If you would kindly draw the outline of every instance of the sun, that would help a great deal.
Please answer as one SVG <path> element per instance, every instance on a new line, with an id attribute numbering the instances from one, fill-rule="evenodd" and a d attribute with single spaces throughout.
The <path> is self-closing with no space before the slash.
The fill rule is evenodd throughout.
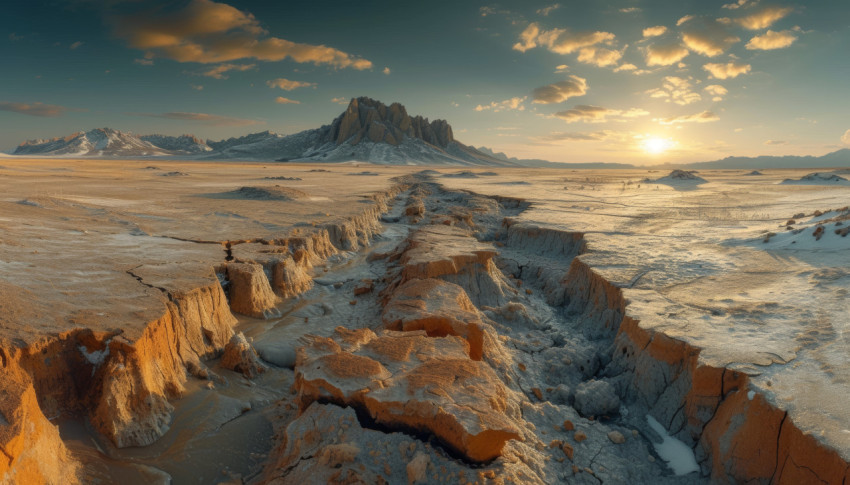
<path id="1" fill-rule="evenodd" d="M 668 139 L 656 137 L 647 137 L 643 142 L 643 148 L 647 153 L 654 154 L 660 154 L 665 152 L 672 146 L 672 142 Z"/>

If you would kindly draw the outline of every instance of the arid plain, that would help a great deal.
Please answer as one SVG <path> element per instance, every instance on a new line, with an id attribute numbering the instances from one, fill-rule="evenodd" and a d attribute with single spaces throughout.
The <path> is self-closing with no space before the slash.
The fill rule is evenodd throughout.
<path id="1" fill-rule="evenodd" d="M 0 164 L 0 366 L 0 475 L 4 483 L 291 483 L 297 481 L 511 483 L 688 483 L 750 481 L 842 483 L 850 478 L 850 414 L 844 400 L 850 391 L 847 323 L 849 187 L 838 181 L 802 178 L 813 170 L 719 170 L 673 175 L 653 170 L 585 170 L 215 162 L 1 159 Z"/>

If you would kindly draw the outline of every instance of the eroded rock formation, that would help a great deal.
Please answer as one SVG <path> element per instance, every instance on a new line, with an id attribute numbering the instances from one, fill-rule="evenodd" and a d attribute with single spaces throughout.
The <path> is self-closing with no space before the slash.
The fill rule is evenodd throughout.
<path id="1" fill-rule="evenodd" d="M 339 327 L 332 338 L 316 338 L 308 345 L 300 349 L 296 366 L 296 387 L 301 408 L 305 409 L 314 402 L 329 401 L 354 408 L 366 413 L 380 425 L 401 430 L 414 430 L 435 436 L 448 447 L 471 462 L 486 462 L 499 456 L 506 441 L 520 438 L 519 410 L 511 394 L 487 364 L 468 359 L 469 346 L 464 340 L 453 336 L 430 338 L 423 332 L 397 332 L 385 331 L 378 335 L 367 329 L 352 331 Z"/>
<path id="2" fill-rule="evenodd" d="M 345 112 L 332 122 L 328 141 L 332 141 L 339 145 L 350 140 L 352 146 L 367 138 L 371 142 L 398 145 L 407 137 L 419 139 L 437 147 L 445 149 L 454 139 L 451 127 L 445 120 L 435 120 L 431 122 L 420 116 L 410 117 L 403 106 L 397 102 L 387 106 L 380 102 L 366 97 L 352 99 Z"/>

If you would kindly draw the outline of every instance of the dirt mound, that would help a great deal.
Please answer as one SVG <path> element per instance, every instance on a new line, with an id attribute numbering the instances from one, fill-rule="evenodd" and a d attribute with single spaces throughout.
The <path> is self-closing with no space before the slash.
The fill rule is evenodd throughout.
<path id="1" fill-rule="evenodd" d="M 256 200 L 265 201 L 270 200 L 285 201 L 289 201 L 308 198 L 309 194 L 303 191 L 297 189 L 277 185 L 264 187 L 254 186 L 244 186 L 236 190 L 219 194 L 215 194 L 212 198 L 236 199 L 245 200 Z"/>

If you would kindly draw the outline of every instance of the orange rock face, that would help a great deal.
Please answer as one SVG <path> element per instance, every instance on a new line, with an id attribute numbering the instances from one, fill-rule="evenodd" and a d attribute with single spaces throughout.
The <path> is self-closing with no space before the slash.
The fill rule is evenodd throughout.
<path id="1" fill-rule="evenodd" d="M 331 340 L 317 338 L 309 345 L 299 350 L 295 385 L 302 410 L 315 401 L 327 400 L 365 411 L 379 424 L 400 430 L 411 429 L 434 435 L 446 446 L 471 461 L 486 462 L 499 456 L 506 440 L 519 439 L 520 424 L 513 417 L 516 413 L 511 395 L 488 365 L 468 358 L 468 343 L 457 337 L 428 338 L 423 332 L 384 332 L 378 335 L 369 330 L 349 331 L 339 328 Z"/>
<path id="2" fill-rule="evenodd" d="M 470 359 L 481 360 L 484 352 L 484 324 L 480 314 L 472 303 L 464 290 L 460 286 L 437 279 L 430 278 L 412 280 L 402 285 L 395 291 L 385 307 L 382 317 L 387 328 L 392 330 L 409 331 L 423 330 L 431 337 L 459 336 L 467 340 L 470 350 Z"/>
<path id="3" fill-rule="evenodd" d="M 79 483 L 79 466 L 70 456 L 59 435 L 58 429 L 48 421 L 40 409 L 34 389 L 27 375 L 21 371 L 4 350 L 0 348 L 0 421 L 0 484 L 17 484 L 62 483 L 74 484 Z"/>
<path id="4" fill-rule="evenodd" d="M 268 311 L 273 309 L 278 300 L 271 288 L 261 265 L 244 263 L 228 263 L 225 268 L 230 285 L 229 293 L 231 309 L 235 312 L 258 318 L 265 318 Z"/>

